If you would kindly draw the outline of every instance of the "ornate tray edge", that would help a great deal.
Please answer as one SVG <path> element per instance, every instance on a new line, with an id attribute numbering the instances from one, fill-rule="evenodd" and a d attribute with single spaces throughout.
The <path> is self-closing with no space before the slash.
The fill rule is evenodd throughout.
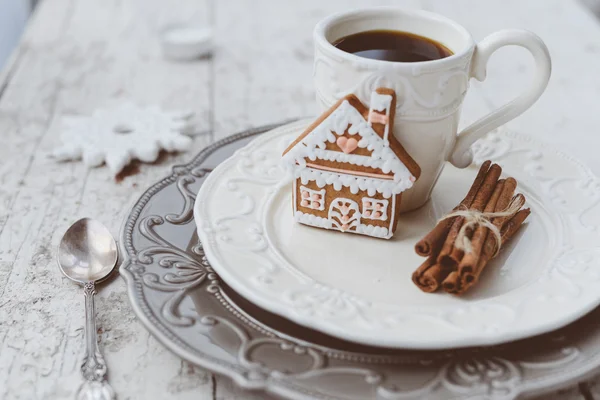
<path id="1" fill-rule="evenodd" d="M 174 181 L 178 176 L 188 173 L 203 162 L 215 151 L 221 147 L 241 139 L 251 137 L 299 120 L 295 118 L 280 122 L 246 130 L 226 137 L 208 146 L 202 150 L 187 163 L 173 166 L 171 174 L 150 186 L 138 199 L 133 202 L 129 212 L 123 222 L 119 232 L 119 249 L 122 260 L 119 269 L 119 273 L 125 281 L 127 285 L 130 304 L 136 316 L 147 330 L 153 335 L 155 339 L 169 350 L 182 359 L 232 379 L 236 384 L 245 389 L 254 390 L 264 390 L 274 394 L 299 399 L 309 399 L 313 398 L 287 387 L 282 383 L 254 381 L 207 355 L 200 357 L 196 355 L 197 350 L 190 347 L 176 337 L 158 320 L 149 307 L 144 296 L 136 296 L 136 293 L 141 294 L 141 284 L 127 268 L 134 263 L 135 252 L 131 242 L 131 234 L 141 212 L 155 192 Z M 142 304 L 138 303 L 141 298 Z"/>

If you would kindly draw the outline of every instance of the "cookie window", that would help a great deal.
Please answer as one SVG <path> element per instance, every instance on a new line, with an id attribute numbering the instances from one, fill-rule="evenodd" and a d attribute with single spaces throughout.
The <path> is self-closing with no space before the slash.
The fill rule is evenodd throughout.
<path id="1" fill-rule="evenodd" d="M 366 197 L 362 199 L 362 218 L 373 220 L 379 220 L 383 221 L 387 220 L 387 214 L 388 200 L 379 200 Z"/>
<path id="2" fill-rule="evenodd" d="M 300 206 L 320 211 L 324 210 L 325 206 L 325 189 L 319 190 L 314 190 L 301 186 L 300 189 L 300 195 L 301 197 Z"/>

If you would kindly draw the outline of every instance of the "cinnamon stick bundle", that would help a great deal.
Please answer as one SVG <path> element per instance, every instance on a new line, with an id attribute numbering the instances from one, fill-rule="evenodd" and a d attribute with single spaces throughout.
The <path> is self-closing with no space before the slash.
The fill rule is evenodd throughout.
<path id="1" fill-rule="evenodd" d="M 429 257 L 412 275 L 413 282 L 424 292 L 435 292 L 440 288 L 449 293 L 460 295 L 477 283 L 482 272 L 489 261 L 494 257 L 505 243 L 513 237 L 529 214 L 530 209 L 521 209 L 526 199 L 522 194 L 514 195 L 517 184 L 515 178 L 499 179 L 502 170 L 499 165 L 486 161 L 482 165 L 469 191 L 461 203 L 445 218 L 439 221 L 435 228 L 415 245 L 416 254 Z"/>
<path id="2" fill-rule="evenodd" d="M 453 269 L 457 267 L 458 263 L 464 254 L 460 249 L 455 246 L 456 239 L 461 228 L 465 221 L 464 217 L 458 217 L 453 224 L 438 256 L 438 262 L 443 266 L 449 269 Z M 489 169 L 481 186 L 468 210 L 482 211 L 491 197 L 496 186 L 502 170 L 499 165 L 493 164 Z M 470 238 L 471 232 L 465 234 Z"/>

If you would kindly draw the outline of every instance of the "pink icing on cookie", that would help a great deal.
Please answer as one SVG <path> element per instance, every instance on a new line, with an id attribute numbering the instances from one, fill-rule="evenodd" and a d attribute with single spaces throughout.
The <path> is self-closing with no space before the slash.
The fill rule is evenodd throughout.
<path id="1" fill-rule="evenodd" d="M 349 154 L 353 152 L 358 146 L 358 142 L 356 139 L 352 138 L 349 139 L 343 136 L 341 136 L 337 138 L 336 143 L 338 146 L 344 153 Z"/>
<path id="2" fill-rule="evenodd" d="M 387 124 L 388 122 L 388 116 L 371 111 L 369 114 L 368 119 L 369 117 L 369 122 L 374 123 Z"/>

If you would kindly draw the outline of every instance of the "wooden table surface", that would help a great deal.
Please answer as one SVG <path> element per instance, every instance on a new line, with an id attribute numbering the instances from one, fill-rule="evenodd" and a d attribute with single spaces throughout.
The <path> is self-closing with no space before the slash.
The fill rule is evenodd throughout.
<path id="1" fill-rule="evenodd" d="M 55 262 L 55 249 L 63 233 L 73 221 L 85 215 L 102 220 L 116 236 L 129 208 L 147 186 L 167 174 L 172 164 L 187 160 L 212 141 L 246 128 L 315 113 L 312 81 L 312 28 L 318 20 L 333 12 L 368 5 L 359 0 L 304 0 L 296 2 L 268 0 L 41 0 L 21 42 L 0 76 L 0 399 L 72 399 L 80 382 L 79 365 L 83 352 L 83 291 L 60 275 Z M 468 28 L 477 40 L 500 28 L 523 27 L 538 33 L 547 43 L 555 63 L 549 89 L 534 107 L 507 127 L 541 138 L 577 156 L 600 175 L 600 158 L 597 153 L 600 113 L 598 106 L 600 91 L 600 23 L 576 0 L 469 0 L 403 0 L 402 6 L 432 10 L 454 18 Z M 60 115 L 89 113 L 97 108 L 126 100 L 176 109 L 191 109 L 197 113 L 199 129 L 207 133 L 196 138 L 190 152 L 171 156 L 157 165 L 143 165 L 140 172 L 117 184 L 106 167 L 88 170 L 81 162 L 57 163 L 47 156 L 59 143 Z M 121 399 L 259 399 L 265 396 L 242 391 L 227 380 L 181 361 L 160 345 L 138 322 L 129 304 L 124 281 L 117 277 L 102 287 L 97 299 L 99 335 L 110 370 L 110 381 Z M 473 82 L 463 111 L 465 124 L 513 97 L 531 78 L 531 61 L 524 51 L 506 48 L 492 58 L 486 83 Z M 217 47 L 213 57 L 194 62 L 174 63 L 162 58 L 157 37 L 162 28 L 176 22 L 191 22 L 214 27 Z M 576 400 L 600 399 L 600 381 L 594 379 L 545 398 Z M 369 5 L 399 3 L 391 1 L 369 1 Z"/>

